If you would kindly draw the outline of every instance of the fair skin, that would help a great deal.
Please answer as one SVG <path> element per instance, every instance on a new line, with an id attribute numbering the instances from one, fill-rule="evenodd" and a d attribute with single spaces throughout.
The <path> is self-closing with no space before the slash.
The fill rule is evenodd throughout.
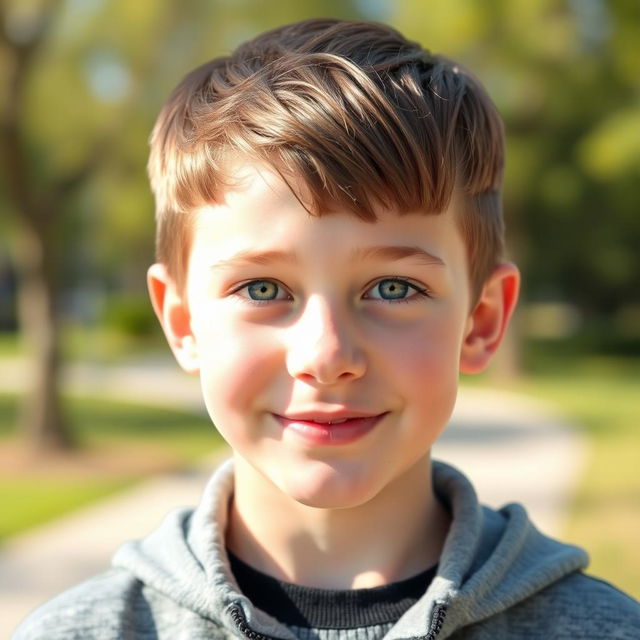
<path id="1" fill-rule="evenodd" d="M 179 292 L 162 264 L 149 269 L 149 287 L 154 307 L 177 360 L 187 372 L 199 374 L 206 406 L 212 419 L 235 453 L 235 490 L 227 536 L 228 547 L 256 569 L 300 585 L 339 589 L 373 587 L 410 577 L 438 562 L 450 518 L 433 494 L 429 462 L 430 447 L 446 425 L 455 402 L 459 372 L 481 372 L 500 342 L 517 298 L 519 275 L 513 264 L 498 265 L 472 309 L 465 248 L 455 219 L 456 198 L 442 215 L 402 214 L 379 209 L 375 224 L 340 211 L 312 218 L 280 177 L 267 167 L 242 163 L 236 169 L 238 182 L 219 203 L 196 210 L 185 291 Z"/>

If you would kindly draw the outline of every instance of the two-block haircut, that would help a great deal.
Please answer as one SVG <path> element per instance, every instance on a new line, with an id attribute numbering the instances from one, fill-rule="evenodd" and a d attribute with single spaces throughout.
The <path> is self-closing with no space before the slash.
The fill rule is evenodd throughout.
<path id="1" fill-rule="evenodd" d="M 418 211 L 433 215 L 447 210 L 454 188 L 462 195 L 456 217 L 466 246 L 473 300 L 502 256 L 503 228 L 500 193 L 504 158 L 503 123 L 481 83 L 456 63 L 425 50 L 390 27 L 376 23 L 319 19 L 296 23 L 270 31 L 238 47 L 230 56 L 215 59 L 190 72 L 173 92 L 160 113 L 152 134 L 149 173 L 156 201 L 157 261 L 164 263 L 179 289 L 183 287 L 192 229 L 190 213 L 199 206 L 220 201 L 226 187 L 233 184 L 230 159 L 243 158 L 272 166 L 288 183 L 293 177 L 305 184 L 304 205 L 313 216 L 344 210 L 366 220 L 376 220 L 375 209 L 381 206 L 402 213 Z"/>

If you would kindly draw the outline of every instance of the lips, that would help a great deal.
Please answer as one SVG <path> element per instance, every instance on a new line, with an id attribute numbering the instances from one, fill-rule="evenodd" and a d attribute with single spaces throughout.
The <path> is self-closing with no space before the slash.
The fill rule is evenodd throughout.
<path id="1" fill-rule="evenodd" d="M 275 418 L 284 430 L 285 435 L 299 439 L 309 444 L 318 446 L 343 445 L 351 443 L 362 438 L 374 429 L 386 413 L 371 415 L 365 415 L 345 412 L 338 414 L 298 414 L 285 416 L 274 414 Z"/>

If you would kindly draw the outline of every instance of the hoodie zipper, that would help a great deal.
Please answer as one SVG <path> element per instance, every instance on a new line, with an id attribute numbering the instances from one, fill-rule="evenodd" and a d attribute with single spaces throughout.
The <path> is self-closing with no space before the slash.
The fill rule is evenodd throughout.
<path id="1" fill-rule="evenodd" d="M 252 640 L 274 640 L 269 636 L 265 635 L 255 631 L 249 627 L 245 616 L 240 606 L 234 604 L 229 610 L 230 616 L 234 623 L 237 629 L 243 636 Z M 428 633 L 419 640 L 434 640 L 439 634 L 442 628 L 447 611 L 447 605 L 439 603 L 435 605 Z"/>
<path id="2" fill-rule="evenodd" d="M 427 635 L 423 636 L 423 640 L 434 640 L 439 634 L 442 628 L 447 612 L 447 605 L 442 603 L 437 603 L 434 607 L 433 613 L 431 619 L 431 623 Z"/>
<path id="3" fill-rule="evenodd" d="M 230 616 L 238 630 L 243 636 L 252 640 L 273 640 L 270 636 L 265 635 L 255 631 L 249 627 L 245 616 L 240 606 L 236 605 L 229 608 Z"/>

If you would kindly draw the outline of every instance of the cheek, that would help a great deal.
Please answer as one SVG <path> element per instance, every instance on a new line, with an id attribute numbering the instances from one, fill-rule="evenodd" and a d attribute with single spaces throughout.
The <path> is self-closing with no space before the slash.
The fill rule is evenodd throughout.
<path id="1" fill-rule="evenodd" d="M 448 421 L 456 399 L 459 369 L 460 337 L 462 329 L 454 322 L 434 322 L 411 328 L 386 343 L 381 362 L 383 374 L 397 392 L 404 400 L 409 411 L 416 414 L 416 419 L 427 420 L 436 425 L 442 423 L 442 427 Z"/>
<path id="2" fill-rule="evenodd" d="M 214 422 L 223 423 L 235 414 L 244 415 L 253 407 L 261 407 L 261 399 L 265 399 L 265 390 L 272 386 L 278 370 L 282 367 L 282 357 L 274 337 L 259 327 L 248 326 L 240 322 L 227 322 L 219 319 L 215 328 L 200 332 L 197 337 L 200 360 L 200 378 L 206 405 Z M 263 409 L 270 408 L 266 404 Z"/>
<path id="3" fill-rule="evenodd" d="M 437 321 L 436 317 L 431 321 L 424 321 L 408 327 L 391 335 L 381 335 L 376 338 L 377 343 L 383 345 L 382 356 L 395 375 L 400 377 L 405 383 L 434 381 L 436 383 L 442 379 L 457 378 L 458 374 L 462 329 L 456 321 Z"/>

